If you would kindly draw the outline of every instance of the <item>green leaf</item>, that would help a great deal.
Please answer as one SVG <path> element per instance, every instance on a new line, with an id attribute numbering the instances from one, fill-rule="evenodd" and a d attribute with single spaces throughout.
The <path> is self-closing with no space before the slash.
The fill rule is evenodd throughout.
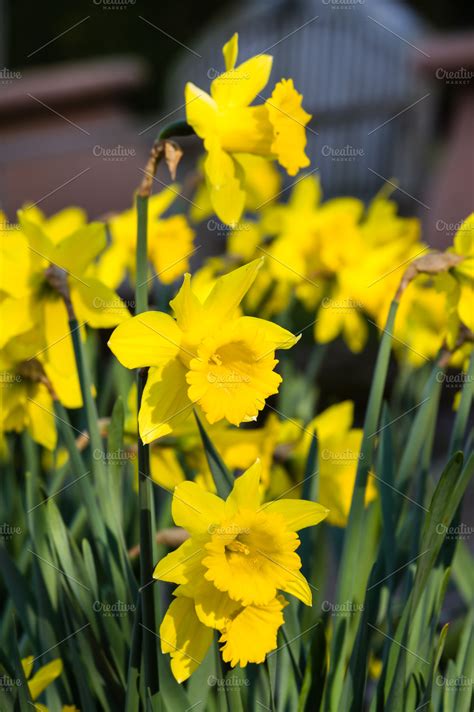
<path id="1" fill-rule="evenodd" d="M 233 477 L 225 465 L 221 457 L 204 428 L 195 410 L 194 413 L 201 437 L 206 456 L 216 487 L 217 493 L 222 499 L 226 499 L 233 487 Z"/>

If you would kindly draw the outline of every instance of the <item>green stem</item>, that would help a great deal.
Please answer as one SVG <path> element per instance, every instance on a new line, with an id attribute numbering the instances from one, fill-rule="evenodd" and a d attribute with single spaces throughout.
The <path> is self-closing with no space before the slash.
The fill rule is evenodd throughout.
<path id="1" fill-rule="evenodd" d="M 69 324 L 73 345 L 84 408 L 92 453 L 92 467 L 95 476 L 100 478 L 104 473 L 105 467 L 104 463 L 102 439 L 100 435 L 98 424 L 98 415 L 95 403 L 92 394 L 92 382 L 89 370 L 86 365 L 83 345 L 80 335 L 80 328 L 75 316 L 70 318 Z"/>
<path id="2" fill-rule="evenodd" d="M 449 452 L 451 456 L 458 450 L 461 449 L 465 430 L 468 422 L 473 394 L 474 368 L 474 350 L 471 355 L 468 371 L 466 375 L 466 381 L 462 389 L 461 398 L 456 415 L 451 437 Z"/>
<path id="3" fill-rule="evenodd" d="M 150 583 L 153 570 L 153 524 L 154 518 L 152 485 L 149 475 L 149 449 L 138 434 L 139 503 L 140 512 L 140 583 L 141 599 L 144 671 L 146 696 L 155 697 L 159 690 L 158 665 L 155 633 L 156 627 L 155 605 L 153 588 Z M 147 246 L 148 195 L 138 194 L 136 199 L 137 215 L 136 281 L 135 301 L 137 314 L 143 313 L 148 308 L 148 294 L 147 273 L 148 269 Z M 147 370 L 141 369 L 138 374 L 137 383 L 137 413 L 139 413 L 147 377 Z"/>

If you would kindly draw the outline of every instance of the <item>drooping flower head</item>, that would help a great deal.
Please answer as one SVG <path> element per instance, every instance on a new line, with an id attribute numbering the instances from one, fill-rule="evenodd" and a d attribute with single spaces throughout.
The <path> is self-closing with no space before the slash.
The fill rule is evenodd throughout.
<path id="1" fill-rule="evenodd" d="M 238 34 L 234 35 L 223 48 L 226 70 L 212 81 L 210 95 L 191 83 L 186 84 L 185 95 L 187 121 L 203 141 L 207 154 L 204 165 L 212 205 L 219 218 L 229 224 L 234 224 L 241 216 L 246 200 L 241 164 L 235 160 L 241 154 L 250 154 L 276 159 L 292 177 L 301 169 L 309 165 L 309 160 L 305 153 L 306 139 L 305 126 L 312 117 L 301 107 L 302 97 L 296 90 L 291 79 L 283 79 L 276 84 L 271 97 L 256 105 L 251 105 L 256 98 L 264 99 L 261 94 L 269 80 L 272 64 L 272 56 L 264 54 L 258 55 L 236 66 L 238 51 Z"/>
<path id="2" fill-rule="evenodd" d="M 188 678 L 203 659 L 212 641 L 214 628 L 219 630 L 222 656 L 232 667 L 263 662 L 267 654 L 276 648 L 278 630 L 284 622 L 283 610 L 287 602 L 280 592 L 292 595 L 311 606 L 312 598 L 310 587 L 301 572 L 301 561 L 296 551 L 300 542 L 296 531 L 319 523 L 327 516 L 328 510 L 319 504 L 307 500 L 283 499 L 261 504 L 260 475 L 261 467 L 258 461 L 236 480 L 232 491 L 225 501 L 188 480 L 175 489 L 172 505 L 173 520 L 190 533 L 190 538 L 159 562 L 154 573 L 154 578 L 178 584 L 175 595 L 160 628 L 162 651 L 171 655 L 171 668 L 176 679 L 181 682 Z"/>
<path id="3" fill-rule="evenodd" d="M 182 287 L 171 303 L 175 318 L 161 312 L 147 312 L 131 318 L 117 327 L 109 341 L 109 346 L 122 364 L 128 368 L 150 367 L 139 416 L 139 427 L 142 440 L 147 443 L 169 433 L 191 415 L 193 406 L 197 403 L 211 424 L 224 419 L 235 425 L 255 419 L 264 406 L 266 398 L 278 391 L 281 378 L 274 370 L 276 365 L 275 350 L 279 348 L 288 349 L 298 341 L 298 337 L 273 323 L 258 318 L 241 316 L 239 304 L 251 286 L 263 260 L 256 260 L 251 263 L 218 278 L 206 299 L 202 302 L 193 290 L 190 275 L 185 275 Z"/>

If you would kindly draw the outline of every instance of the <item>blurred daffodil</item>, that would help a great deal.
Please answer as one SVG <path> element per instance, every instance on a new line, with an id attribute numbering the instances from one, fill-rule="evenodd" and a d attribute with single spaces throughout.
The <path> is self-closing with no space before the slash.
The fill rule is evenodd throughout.
<path id="1" fill-rule="evenodd" d="M 297 531 L 318 524 L 327 516 L 327 509 L 316 502 L 282 499 L 261 504 L 260 479 L 261 465 L 257 462 L 235 481 L 233 489 L 226 501 L 190 482 L 184 482 L 176 488 L 172 504 L 174 522 L 188 531 L 191 538 L 159 562 L 154 572 L 154 578 L 178 584 L 174 599 L 165 615 L 160 630 L 163 653 L 170 653 L 172 673 L 179 682 L 186 680 L 201 663 L 213 640 L 213 629 L 219 630 L 222 658 L 232 666 L 263 662 L 267 654 L 276 648 L 278 630 L 284 622 L 282 610 L 288 604 L 280 591 L 293 595 L 307 605 L 311 605 L 312 597 L 310 587 L 301 572 L 301 561 L 296 552 L 300 542 Z"/>
<path id="2" fill-rule="evenodd" d="M 299 440 L 295 453 L 296 458 L 302 463 L 309 449 L 311 433 L 315 431 L 318 442 L 318 462 L 319 484 L 318 499 L 329 511 L 327 522 L 336 526 L 343 527 L 347 525 L 355 482 L 363 431 L 352 428 L 353 418 L 353 403 L 348 400 L 328 408 L 316 417 L 305 427 L 303 437 Z M 377 491 L 373 477 L 369 477 L 367 485 L 365 502 L 366 506 L 377 497 Z"/>
<path id="3" fill-rule="evenodd" d="M 64 297 L 70 300 L 78 321 L 77 329 L 81 332 L 86 325 L 97 328 L 114 326 L 128 316 L 128 311 L 117 294 L 101 282 L 87 274 L 89 267 L 104 248 L 106 243 L 104 226 L 99 223 L 84 224 L 83 212 L 71 208 L 47 220 L 36 207 L 20 211 L 20 229 L 1 234 L 0 257 L 3 265 L 12 265 L 12 270 L 7 269 L 2 281 L 0 299 L 0 312 L 6 323 L 0 345 L 7 349 L 9 359 L 20 361 L 35 358 L 40 360 L 60 400 L 68 407 L 80 407 L 81 399 L 70 332 L 69 317 Z"/>
<path id="4" fill-rule="evenodd" d="M 246 202 L 245 181 L 243 174 L 245 167 L 235 159 L 241 154 L 250 154 L 275 159 L 294 177 L 300 169 L 309 165 L 309 160 L 305 153 L 306 139 L 305 127 L 311 117 L 301 106 L 302 97 L 294 87 L 292 79 L 282 79 L 275 87 L 270 98 L 260 105 L 250 105 L 259 96 L 269 81 L 273 57 L 264 54 L 258 55 L 236 66 L 238 51 L 238 34 L 234 35 L 223 48 L 226 71 L 212 81 L 210 95 L 189 82 L 186 86 L 185 93 L 187 121 L 202 140 L 207 154 L 204 165 L 211 203 L 216 214 L 224 222 L 232 225 L 240 219 Z"/>
<path id="5" fill-rule="evenodd" d="M 163 215 L 178 197 L 179 185 L 172 185 L 164 188 L 161 192 L 150 197 L 148 209 L 148 261 L 162 283 L 169 284 L 182 275 L 189 267 L 189 258 L 193 250 L 194 234 L 183 215 L 173 215 L 164 219 Z M 99 278 L 111 288 L 117 288 L 128 274 L 135 280 L 137 220 L 136 206 L 109 219 L 108 224 L 112 243 L 99 260 L 96 273 Z"/>
<path id="6" fill-rule="evenodd" d="M 447 294 L 447 304 L 449 325 L 447 339 L 448 347 L 453 348 L 457 341 L 460 325 L 464 324 L 474 334 L 474 212 L 461 223 L 454 237 L 453 246 L 449 251 L 462 258 L 460 262 L 450 270 L 437 276 L 435 281 L 437 288 Z"/>
<path id="7" fill-rule="evenodd" d="M 240 316 L 239 304 L 251 286 L 261 265 L 261 260 L 257 260 L 217 279 L 207 298 L 202 302 L 193 290 L 189 274 L 185 276 L 182 287 L 171 303 L 175 318 L 160 312 L 146 312 L 130 319 L 117 327 L 109 341 L 109 346 L 120 362 L 128 368 L 150 367 L 139 416 L 139 427 L 142 440 L 148 443 L 171 432 L 191 415 L 193 405 L 198 404 L 211 424 L 224 419 L 236 425 L 255 419 L 264 406 L 266 398 L 278 391 L 281 378 L 274 370 L 277 363 L 274 357 L 276 348 L 289 349 L 299 339 L 279 326 L 258 318 Z"/>
<path id="8" fill-rule="evenodd" d="M 22 665 L 24 674 L 27 681 L 28 689 L 30 695 L 33 701 L 32 707 L 39 712 L 48 712 L 48 707 L 36 701 L 45 689 L 50 685 L 62 674 L 63 666 L 61 659 L 57 658 L 39 668 L 35 673 L 33 673 L 34 659 L 33 655 L 22 659 Z M 63 705 L 60 712 L 79 712 L 78 708 L 73 705 Z"/>
<path id="9" fill-rule="evenodd" d="M 0 429 L 1 433 L 28 431 L 33 440 L 49 450 L 54 450 L 57 440 L 57 436 L 53 406 L 53 400 L 46 376 L 40 363 L 34 360 L 18 363 L 8 362 L 3 352 L 0 356 Z"/>

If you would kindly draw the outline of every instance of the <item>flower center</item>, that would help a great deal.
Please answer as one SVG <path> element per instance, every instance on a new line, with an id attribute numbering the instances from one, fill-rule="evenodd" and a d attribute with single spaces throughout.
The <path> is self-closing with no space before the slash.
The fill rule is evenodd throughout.
<path id="1" fill-rule="evenodd" d="M 236 539 L 225 546 L 226 553 L 230 552 L 239 554 L 243 554 L 247 556 L 251 553 L 249 547 L 242 542 Z"/>

